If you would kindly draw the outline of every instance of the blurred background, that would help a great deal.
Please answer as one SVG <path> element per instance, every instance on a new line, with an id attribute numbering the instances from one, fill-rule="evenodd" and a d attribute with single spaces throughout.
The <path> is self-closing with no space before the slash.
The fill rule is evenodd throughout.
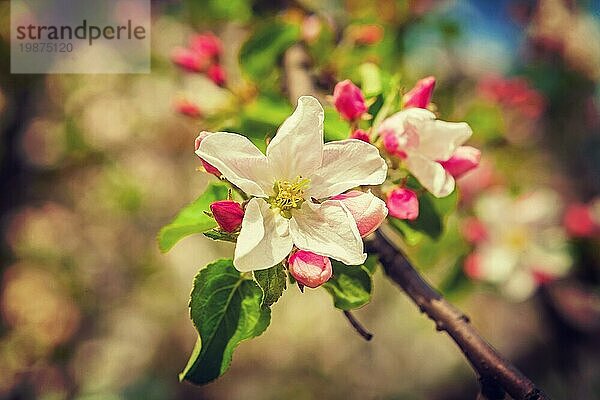
<path id="1" fill-rule="evenodd" d="M 484 1 L 387 0 L 367 1 L 166 0 L 152 2 L 152 73 L 136 75 L 11 75 L 9 63 L 10 2 L 0 1 L 0 316 L 0 399 L 409 399 L 473 399 L 478 389 L 472 372 L 452 342 L 432 325 L 380 271 L 376 275 L 373 302 L 355 314 L 376 335 L 370 343 L 356 335 L 324 290 L 307 290 L 303 295 L 293 286 L 273 308 L 272 324 L 263 335 L 238 347 L 229 374 L 202 388 L 177 381 L 197 337 L 186 308 L 193 277 L 199 268 L 218 257 L 230 257 L 234 246 L 195 236 L 184 239 L 167 254 L 160 254 L 154 237 L 183 205 L 193 201 L 213 177 L 198 171 L 199 161 L 193 154 L 193 141 L 200 129 L 231 129 L 263 142 L 291 110 L 283 69 L 285 49 L 298 42 L 307 50 L 310 74 L 324 99 L 339 79 L 361 80 L 358 66 L 369 61 L 390 76 L 398 74 L 406 91 L 420 78 L 433 74 L 438 79 L 433 101 L 444 120 L 467 121 L 474 129 L 473 144 L 484 152 L 480 167 L 459 180 L 459 203 L 439 241 L 419 240 L 406 249 L 425 276 L 464 311 L 487 339 L 555 399 L 600 399 L 600 59 L 600 3 L 596 0 Z M 534 258 L 541 248 L 560 249 L 561 270 L 554 275 L 536 274 L 535 287 L 523 291 L 516 273 L 508 286 L 475 271 L 473 259 L 498 250 L 490 239 L 483 245 L 477 236 L 482 225 L 507 237 L 518 257 Z M 178 56 L 192 34 L 211 31 L 223 44 L 216 69 L 200 73 Z M 347 129 L 336 114 L 327 112 L 329 138 L 347 135 Z M 510 222 L 510 233 L 504 228 L 517 208 L 532 213 L 531 221 Z"/>

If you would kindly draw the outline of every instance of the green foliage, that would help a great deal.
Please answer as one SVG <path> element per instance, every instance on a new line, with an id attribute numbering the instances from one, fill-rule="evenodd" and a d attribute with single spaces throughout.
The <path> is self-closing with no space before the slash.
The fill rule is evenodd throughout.
<path id="1" fill-rule="evenodd" d="M 340 262 L 332 260 L 333 274 L 329 281 L 322 286 L 332 295 L 335 307 L 342 310 L 350 310 L 362 307 L 371 301 L 372 281 L 371 276 L 375 269 L 376 261 L 374 257 L 369 257 L 364 265 L 356 266 L 348 266 Z"/>
<path id="2" fill-rule="evenodd" d="M 162 252 L 166 252 L 172 248 L 179 240 L 186 236 L 197 233 L 202 233 L 208 231 L 217 225 L 213 218 L 204 213 L 209 210 L 210 204 L 215 201 L 226 199 L 228 192 L 228 186 L 224 183 L 210 183 L 204 193 L 192 203 L 183 208 L 177 215 L 172 222 L 162 228 L 158 235 L 158 239 L 159 247 Z"/>
<path id="3" fill-rule="evenodd" d="M 195 279 L 190 302 L 190 315 L 199 333 L 198 340 L 186 367 L 180 375 L 180 380 L 186 380 L 196 384 L 205 384 L 219 377 L 228 369 L 232 359 L 233 352 L 241 341 L 258 336 L 264 332 L 270 323 L 270 309 L 262 304 L 263 292 L 254 281 L 246 277 L 234 268 L 232 260 L 228 259 L 223 259 L 214 262 L 198 273 Z"/>
<path id="4" fill-rule="evenodd" d="M 185 0 L 184 3 L 185 10 L 189 13 L 191 21 L 195 22 L 200 21 L 205 21 L 213 23 L 216 20 L 222 20 L 245 21 L 249 20 L 252 15 L 251 2 L 248 0 L 230 0 L 226 1 L 218 0 L 206 0 L 202 1 L 192 0 Z"/>
<path id="5" fill-rule="evenodd" d="M 243 71 L 252 79 L 257 82 L 261 82 L 273 74 L 277 68 L 278 61 L 285 50 L 299 40 L 300 30 L 298 26 L 278 21 L 273 21 L 264 25 L 255 31 L 253 35 L 245 42 L 240 51 L 240 60 Z"/>
<path id="6" fill-rule="evenodd" d="M 218 240 L 223 241 L 232 242 L 236 243 L 238 235 L 237 233 L 231 233 L 222 231 L 218 229 L 211 229 L 211 230 L 201 233 L 205 236 L 213 240 Z"/>
<path id="7" fill-rule="evenodd" d="M 376 64 L 370 63 L 365 63 L 359 66 L 359 71 L 361 83 L 361 88 L 366 98 L 367 98 L 379 95 L 382 92 L 383 88 L 381 77 L 381 72 L 379 68 Z"/>
<path id="8" fill-rule="evenodd" d="M 456 190 L 448 196 L 441 198 L 437 198 L 428 192 L 423 190 L 420 184 L 411 175 L 406 184 L 408 187 L 418 192 L 419 206 L 419 216 L 415 221 L 402 220 L 391 217 L 389 219 L 392 226 L 402 234 L 407 244 L 413 246 L 418 244 L 422 239 L 426 237 L 435 241 L 439 239 L 444 232 L 445 219 L 456 209 L 458 202 L 458 195 Z"/>
<path id="9" fill-rule="evenodd" d="M 350 133 L 350 129 L 347 122 L 341 119 L 340 115 L 338 114 L 336 110 L 331 107 L 324 107 L 324 133 L 325 141 L 343 140 L 348 138 Z"/>
<path id="10" fill-rule="evenodd" d="M 271 307 L 270 306 L 278 301 L 286 287 L 286 273 L 282 265 L 279 264 L 268 269 L 254 271 L 254 277 L 263 293 L 263 305 Z"/>

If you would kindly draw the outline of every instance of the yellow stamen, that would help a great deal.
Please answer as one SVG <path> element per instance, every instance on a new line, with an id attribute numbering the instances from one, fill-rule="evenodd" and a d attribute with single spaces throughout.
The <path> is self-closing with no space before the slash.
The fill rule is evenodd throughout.
<path id="1" fill-rule="evenodd" d="M 275 182 L 274 187 L 275 196 L 273 196 L 270 200 L 272 207 L 277 208 L 285 215 L 289 213 L 289 210 L 300 207 L 304 201 L 304 197 L 303 197 L 305 190 L 309 187 L 310 179 L 299 176 L 292 181 L 284 180 L 279 180 Z"/>

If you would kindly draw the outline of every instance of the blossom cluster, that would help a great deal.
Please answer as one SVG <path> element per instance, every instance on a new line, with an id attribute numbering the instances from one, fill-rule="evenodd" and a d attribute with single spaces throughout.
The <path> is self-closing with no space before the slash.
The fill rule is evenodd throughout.
<path id="1" fill-rule="evenodd" d="M 235 237 L 234 266 L 241 272 L 267 269 L 282 262 L 297 282 L 308 287 L 318 287 L 332 276 L 331 258 L 348 265 L 360 265 L 367 259 L 363 247 L 363 238 L 372 233 L 381 225 L 387 216 L 411 221 L 419 218 L 419 197 L 425 189 L 436 197 L 446 197 L 455 190 L 455 179 L 476 167 L 480 158 L 480 151 L 464 144 L 473 133 L 468 124 L 442 121 L 429 109 L 435 83 L 434 77 L 426 77 L 402 97 L 402 110 L 386 117 L 376 126 L 366 127 L 374 119 L 368 114 L 371 101 L 367 100 L 361 90 L 349 80 L 340 81 L 334 88 L 332 102 L 340 117 L 350 123 L 349 139 L 325 143 L 323 134 L 324 112 L 320 103 L 311 96 L 300 97 L 296 110 L 281 126 L 263 154 L 251 141 L 241 135 L 225 132 L 202 132 L 195 141 L 195 150 L 206 171 L 229 182 L 243 194 L 244 201 L 222 200 L 211 204 L 211 212 L 221 231 Z M 423 188 L 417 189 L 406 184 L 408 175 L 414 176 Z M 403 176 L 399 183 L 388 176 L 388 169 Z M 360 188 L 373 185 L 372 190 Z"/>
<path id="2" fill-rule="evenodd" d="M 222 49 L 222 44 L 220 38 L 209 32 L 191 35 L 188 42 L 188 46 L 175 48 L 170 56 L 173 63 L 185 71 L 191 73 L 205 74 L 215 85 L 224 86 L 226 82 L 226 73 L 221 63 Z M 201 116 L 202 112 L 198 105 L 186 98 L 178 98 L 175 103 L 175 109 L 180 113 L 184 115 L 196 118 Z"/>

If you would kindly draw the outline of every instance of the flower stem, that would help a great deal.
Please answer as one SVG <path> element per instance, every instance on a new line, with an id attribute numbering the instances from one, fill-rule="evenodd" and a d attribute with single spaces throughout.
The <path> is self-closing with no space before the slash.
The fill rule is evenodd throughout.
<path id="1" fill-rule="evenodd" d="M 350 311 L 344 310 L 343 313 L 344 315 L 348 320 L 352 326 L 357 332 L 360 335 L 367 341 L 371 340 L 373 336 L 373 334 L 368 331 L 354 316 Z"/>

